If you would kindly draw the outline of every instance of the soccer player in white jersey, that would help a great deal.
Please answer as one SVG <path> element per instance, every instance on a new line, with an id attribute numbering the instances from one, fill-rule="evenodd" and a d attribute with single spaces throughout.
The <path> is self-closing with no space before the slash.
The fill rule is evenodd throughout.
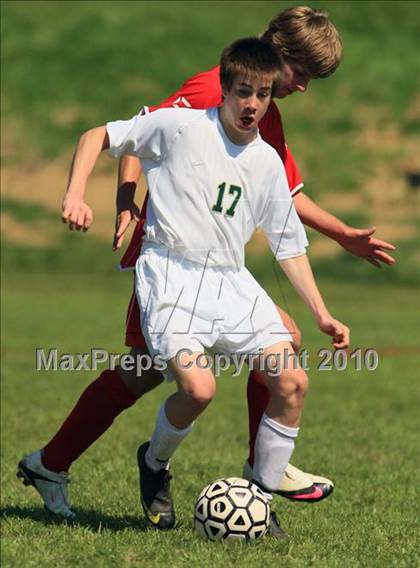
<path id="1" fill-rule="evenodd" d="M 169 488 L 169 460 L 198 417 L 209 403 L 215 391 L 215 379 L 210 369 L 203 369 L 198 363 L 206 348 L 227 354 L 259 355 L 263 362 L 270 358 L 278 362 L 276 370 L 263 371 L 271 398 L 258 430 L 253 478 L 268 496 L 276 490 L 293 450 L 307 386 L 306 373 L 296 365 L 287 364 L 288 355 L 293 353 L 290 336 L 270 298 L 244 267 L 244 245 L 258 225 L 266 232 L 273 252 L 288 277 L 312 312 L 320 329 L 331 337 L 335 348 L 348 347 L 350 330 L 330 315 L 316 286 L 305 252 L 307 242 L 304 230 L 293 206 L 282 162 L 274 150 L 260 138 L 257 126 L 267 109 L 278 80 L 279 55 L 269 46 L 255 37 L 236 41 L 223 51 L 220 70 L 224 99 L 223 107 L 206 110 L 165 109 L 126 121 L 116 121 L 82 135 L 73 161 L 68 190 L 83 197 L 87 180 L 101 151 L 108 148 L 113 156 L 131 154 L 141 159 L 150 191 L 143 249 L 136 268 L 136 290 L 141 312 L 142 327 L 151 353 L 167 361 L 167 375 L 176 381 L 178 389 L 161 408 L 151 441 L 139 447 L 142 501 L 146 515 L 153 526 L 164 529 L 174 527 L 175 515 Z M 274 532 L 280 530 L 273 512 L 272 525 Z"/>

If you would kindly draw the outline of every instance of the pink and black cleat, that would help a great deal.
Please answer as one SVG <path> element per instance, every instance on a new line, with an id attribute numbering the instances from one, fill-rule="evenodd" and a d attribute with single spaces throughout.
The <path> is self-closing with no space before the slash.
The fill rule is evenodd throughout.
<path id="1" fill-rule="evenodd" d="M 272 492 L 276 494 L 293 501 L 313 503 L 318 502 L 330 496 L 334 489 L 334 485 L 332 481 L 324 477 L 303 472 L 289 463 L 277 491 Z M 244 479 L 252 479 L 252 469 L 248 462 L 245 462 L 243 473 Z"/>

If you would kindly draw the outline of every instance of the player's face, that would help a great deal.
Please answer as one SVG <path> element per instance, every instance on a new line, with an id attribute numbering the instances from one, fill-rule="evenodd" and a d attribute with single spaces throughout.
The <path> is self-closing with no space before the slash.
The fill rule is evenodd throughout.
<path id="1" fill-rule="evenodd" d="M 273 74 L 242 76 L 236 77 L 230 90 L 223 93 L 224 97 L 224 103 L 219 114 L 224 128 L 229 138 L 236 144 L 244 145 L 250 143 L 256 136 L 258 124 L 267 110 L 271 100 L 272 87 L 273 81 Z"/>
<path id="2" fill-rule="evenodd" d="M 274 95 L 277 98 L 284 98 L 295 92 L 305 92 L 308 86 L 311 77 L 305 73 L 302 67 L 297 63 L 286 59 L 286 60 L 281 70 L 281 79 L 280 84 Z"/>

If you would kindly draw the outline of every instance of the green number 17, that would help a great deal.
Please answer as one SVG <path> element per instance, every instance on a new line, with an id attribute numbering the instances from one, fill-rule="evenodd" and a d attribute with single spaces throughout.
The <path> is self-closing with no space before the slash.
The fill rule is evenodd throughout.
<path id="1" fill-rule="evenodd" d="M 228 193 L 235 196 L 229 207 L 227 208 L 225 212 L 227 216 L 233 217 L 235 212 L 236 207 L 241 196 L 242 190 L 240 186 L 230 185 Z M 218 186 L 218 190 L 219 190 L 216 203 L 213 205 L 212 210 L 219 213 L 223 213 L 223 205 L 226 183 L 224 182 Z"/>

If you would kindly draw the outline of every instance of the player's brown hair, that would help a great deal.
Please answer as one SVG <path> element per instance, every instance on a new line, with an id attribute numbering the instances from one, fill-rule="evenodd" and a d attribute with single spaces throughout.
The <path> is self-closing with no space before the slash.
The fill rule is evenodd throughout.
<path id="1" fill-rule="evenodd" d="M 260 37 L 278 50 L 286 60 L 293 60 L 301 66 L 304 72 L 312 78 L 323 78 L 333 74 L 340 63 L 342 55 L 342 44 L 338 31 L 330 20 L 327 12 L 303 6 L 299 6 L 284 10 L 271 20 L 267 29 Z"/>
<path id="2" fill-rule="evenodd" d="M 277 50 L 269 44 L 256 37 L 250 37 L 237 40 L 225 48 L 222 53 L 220 61 L 220 79 L 223 90 L 229 91 L 236 77 L 244 75 L 255 74 L 273 74 L 273 87 L 272 92 L 274 92 L 280 80 L 280 70 L 283 63 L 281 56 Z"/>

